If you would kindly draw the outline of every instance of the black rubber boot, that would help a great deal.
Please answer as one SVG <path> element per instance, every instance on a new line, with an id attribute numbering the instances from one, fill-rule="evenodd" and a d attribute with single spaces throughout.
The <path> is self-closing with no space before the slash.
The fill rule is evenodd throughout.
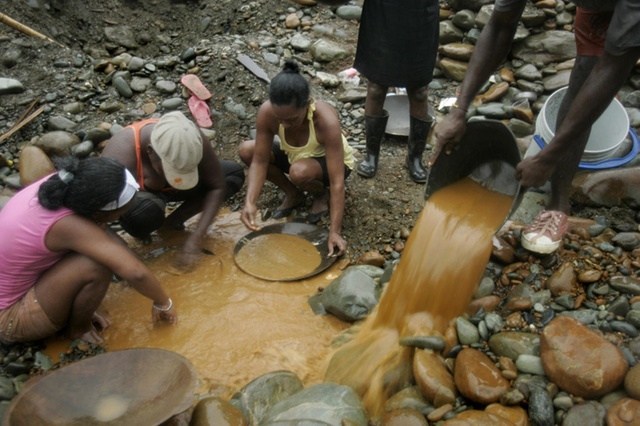
<path id="1" fill-rule="evenodd" d="M 408 140 L 408 150 L 406 160 L 406 165 L 409 171 L 410 176 L 413 181 L 419 183 L 425 183 L 427 179 L 427 174 L 423 164 L 422 163 L 422 157 L 433 121 L 426 121 L 410 116 L 410 132 Z"/>
<path id="2" fill-rule="evenodd" d="M 381 143 L 384 137 L 385 131 L 389 116 L 387 111 L 383 110 L 383 116 L 371 116 L 365 115 L 366 154 L 365 159 L 357 166 L 357 173 L 366 178 L 370 178 L 375 176 L 377 169 L 378 162 Z"/>

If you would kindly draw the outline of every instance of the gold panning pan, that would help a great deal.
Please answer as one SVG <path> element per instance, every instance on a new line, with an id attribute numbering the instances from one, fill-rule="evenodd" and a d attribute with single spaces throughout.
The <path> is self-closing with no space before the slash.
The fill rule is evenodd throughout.
<path id="1" fill-rule="evenodd" d="M 524 192 L 519 183 L 515 178 L 515 167 L 521 160 L 521 155 L 515 137 L 508 127 L 499 120 L 469 120 L 464 136 L 457 149 L 448 155 L 442 152 L 433 165 L 429 168 L 425 188 L 425 200 L 438 190 L 462 179 L 468 177 L 490 190 L 515 198 L 508 216 L 516 210 L 522 200 Z"/>
<path id="2" fill-rule="evenodd" d="M 198 382 L 195 369 L 189 361 L 181 355 L 168 350 L 143 348 L 108 352 L 69 364 L 42 377 L 31 380 L 13 400 L 7 410 L 3 424 L 12 426 L 67 425 L 86 425 L 90 424 L 113 425 L 157 425 L 190 408 L 195 400 L 195 393 Z"/>
<path id="3" fill-rule="evenodd" d="M 257 231 L 253 231 L 239 240 L 234 249 L 234 260 L 237 266 L 244 272 L 257 278 L 269 281 L 296 281 L 316 275 L 325 270 L 335 262 L 336 256 L 328 257 L 328 231 L 320 227 L 306 223 L 292 222 L 286 222 L 268 225 Z"/>

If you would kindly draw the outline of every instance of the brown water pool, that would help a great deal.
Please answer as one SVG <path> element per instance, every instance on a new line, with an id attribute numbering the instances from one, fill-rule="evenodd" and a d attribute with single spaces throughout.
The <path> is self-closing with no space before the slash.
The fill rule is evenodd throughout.
<path id="1" fill-rule="evenodd" d="M 202 385 L 201 392 L 214 392 L 226 398 L 256 377 L 275 370 L 290 370 L 299 376 L 306 385 L 322 382 L 331 340 L 350 325 L 331 316 L 314 315 L 307 302 L 308 298 L 341 274 L 339 261 L 322 273 L 312 278 L 291 282 L 264 281 L 246 274 L 235 265 L 233 258 L 233 250 L 238 240 L 249 232 L 241 222 L 239 212 L 222 211 L 210 229 L 205 247 L 215 255 L 205 255 L 193 272 L 178 275 L 171 265 L 176 252 L 175 247 L 155 257 L 149 255 L 162 252 L 162 248 L 178 246 L 186 235 L 181 232 L 163 234 L 148 245 L 131 242 L 133 248 L 145 258 L 148 265 L 160 279 L 174 301 L 179 315 L 179 323 L 175 326 L 151 323 L 151 302 L 121 283 L 112 284 L 103 304 L 112 316 L 113 325 L 103 334 L 108 351 L 135 347 L 168 349 L 183 355 L 191 361 L 198 372 Z M 46 353 L 55 359 L 68 345 L 68 341 L 49 341 Z"/>

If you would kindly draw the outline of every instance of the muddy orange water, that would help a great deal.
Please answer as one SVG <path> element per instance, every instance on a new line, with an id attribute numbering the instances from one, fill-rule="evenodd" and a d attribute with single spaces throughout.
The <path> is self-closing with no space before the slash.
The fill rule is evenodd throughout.
<path id="1" fill-rule="evenodd" d="M 322 382 L 331 340 L 349 325 L 332 316 L 313 314 L 306 299 L 316 293 L 319 287 L 325 287 L 342 272 L 338 262 L 318 276 L 303 280 L 283 283 L 258 279 L 244 273 L 234 263 L 233 250 L 238 240 L 249 232 L 240 221 L 239 213 L 222 212 L 211 227 L 205 246 L 216 255 L 210 256 L 204 255 L 194 271 L 183 275 L 175 274 L 172 265 L 175 249 L 160 254 L 165 248 L 179 245 L 185 234 L 178 232 L 160 235 L 149 245 L 144 246 L 131 242 L 135 249 L 159 278 L 176 304 L 180 322 L 175 326 L 151 323 L 151 302 L 120 283 L 112 283 L 103 304 L 112 316 L 112 326 L 103 334 L 108 351 L 137 347 L 170 349 L 187 357 L 197 370 L 202 384 L 201 392 L 212 392 L 226 398 L 250 381 L 265 373 L 283 369 L 290 370 L 299 376 L 306 385 Z M 46 353 L 55 358 L 66 349 L 69 341 L 49 341 Z"/>
<path id="2" fill-rule="evenodd" d="M 482 276 L 491 252 L 493 235 L 506 217 L 513 202 L 512 198 L 485 189 L 470 179 L 464 179 L 437 192 L 428 200 L 412 231 L 400 261 L 389 282 L 377 308 L 365 321 L 354 339 L 344 345 L 333 354 L 326 373 L 326 380 L 352 386 L 363 398 L 364 405 L 371 414 L 380 414 L 382 406 L 387 397 L 404 387 L 412 378 L 412 359 L 413 349 L 399 346 L 399 338 L 407 336 L 442 335 L 454 318 L 463 314 Z"/>

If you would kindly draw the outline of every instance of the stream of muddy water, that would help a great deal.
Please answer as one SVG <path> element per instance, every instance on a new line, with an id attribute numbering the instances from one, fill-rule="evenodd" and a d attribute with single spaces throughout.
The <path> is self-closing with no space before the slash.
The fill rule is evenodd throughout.
<path id="1" fill-rule="evenodd" d="M 236 243 L 249 232 L 241 222 L 239 213 L 222 211 L 210 228 L 205 246 L 214 255 L 203 255 L 193 272 L 178 275 L 172 265 L 176 250 L 185 237 L 183 232 L 163 233 L 146 246 L 131 240 L 130 245 L 144 258 L 146 263 L 159 278 L 175 303 L 179 316 L 179 323 L 174 326 L 151 322 L 151 302 L 123 283 L 112 283 L 103 304 L 112 317 L 112 326 L 103 333 L 107 350 L 116 350 L 139 347 L 168 349 L 183 355 L 192 362 L 200 377 L 202 392 L 215 394 L 227 398 L 247 383 L 263 374 L 278 370 L 289 370 L 299 376 L 305 385 L 322 382 L 327 357 L 332 339 L 350 325 L 329 315 L 316 315 L 310 309 L 307 299 L 342 273 L 337 262 L 319 275 L 304 280 L 288 282 L 265 281 L 246 274 L 234 263 L 233 254 Z M 47 354 L 55 359 L 66 350 L 69 341 L 47 341 Z M 193 220 L 186 225 L 193 226 Z"/>

